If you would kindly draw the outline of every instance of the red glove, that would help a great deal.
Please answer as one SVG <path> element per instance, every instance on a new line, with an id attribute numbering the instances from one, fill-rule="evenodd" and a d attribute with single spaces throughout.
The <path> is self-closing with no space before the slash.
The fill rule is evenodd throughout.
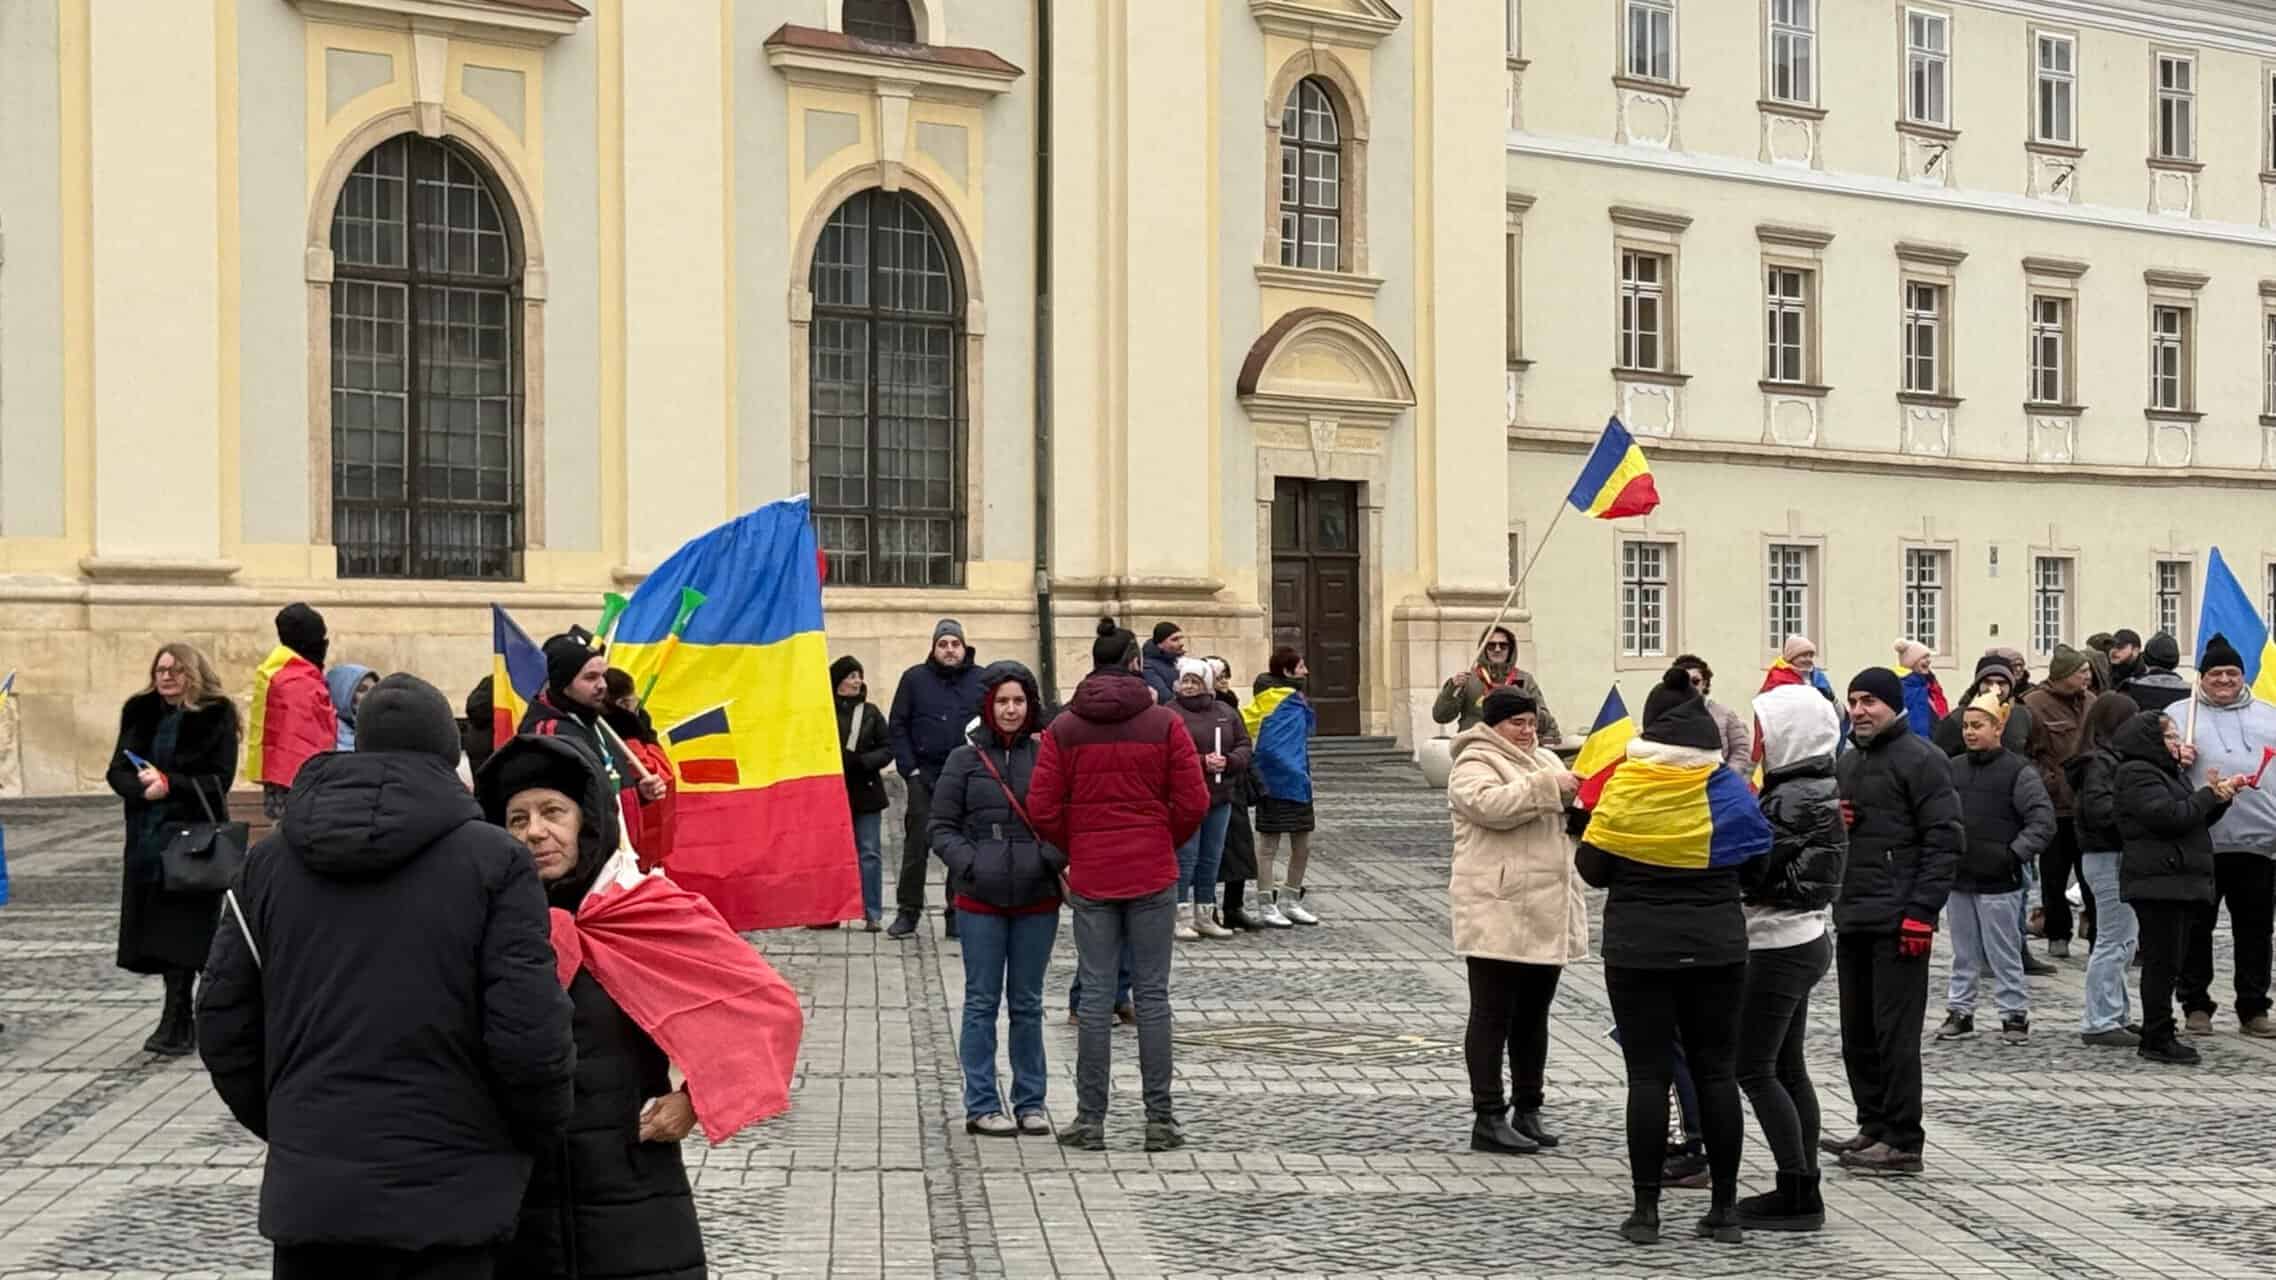
<path id="1" fill-rule="evenodd" d="M 1845 828 L 1853 828 L 1856 821 L 1856 814 L 1852 804 L 1848 799 L 1843 799 L 1838 802 Z"/>
<path id="2" fill-rule="evenodd" d="M 1932 925 L 1907 917 L 1900 922 L 1897 947 L 1899 956 L 1910 959 L 1924 958 L 1929 955 L 1933 944 L 1934 929 Z"/>

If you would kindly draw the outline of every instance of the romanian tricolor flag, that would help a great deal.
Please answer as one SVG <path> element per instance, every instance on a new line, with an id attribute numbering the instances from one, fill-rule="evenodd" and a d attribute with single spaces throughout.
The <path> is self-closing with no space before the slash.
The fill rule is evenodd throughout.
<path id="1" fill-rule="evenodd" d="M 2250 597 L 2230 569 L 2217 546 L 2211 550 L 2197 632 L 2197 663 L 2201 668 L 2204 644 L 2217 634 L 2225 638 L 2242 659 L 2245 680 L 2257 698 L 2276 704 L 2276 645 Z"/>
<path id="2" fill-rule="evenodd" d="M 1583 779 L 1577 797 L 1577 806 L 1585 810 L 1594 808 L 1604 787 L 1625 755 L 1629 741 L 1635 736 L 1635 727 L 1616 684 L 1610 691 L 1573 763 L 1573 771 Z"/>
<path id="3" fill-rule="evenodd" d="M 1309 762 L 1309 742 L 1316 724 L 1316 712 L 1298 689 L 1277 685 L 1257 692 L 1242 709 L 1244 724 L 1253 742 L 1252 763 L 1268 797 L 1295 803 L 1308 803 L 1313 799 Z"/>
<path id="4" fill-rule="evenodd" d="M 1642 451 L 1617 417 L 1612 417 L 1591 452 L 1567 498 L 1572 507 L 1595 519 L 1614 519 L 1645 514 L 1654 510 L 1660 501 L 1650 467 Z"/>
<path id="5" fill-rule="evenodd" d="M 257 666 L 248 719 L 245 752 L 247 772 L 254 782 L 283 787 L 290 786 L 309 757 L 334 750 L 337 737 L 336 717 L 321 670 L 290 648 L 280 644 Z"/>
<path id="6" fill-rule="evenodd" d="M 546 683 L 547 673 L 542 651 L 502 608 L 493 603 L 493 643 L 492 686 L 493 746 L 502 746 L 519 732 L 519 727 L 531 701 L 537 697 Z"/>
<path id="7" fill-rule="evenodd" d="M 1650 865 L 1692 869 L 1733 866 L 1770 851 L 1773 833 L 1745 779 L 1719 762 L 1683 764 L 1632 755 L 1620 763 L 1600 793 L 1583 840 L 1606 852 Z"/>
<path id="8" fill-rule="evenodd" d="M 861 913 L 856 861 L 828 668 L 816 540 L 804 496 L 762 507 L 686 543 L 641 584 L 617 624 L 610 660 L 640 683 L 659 677 L 645 707 L 657 725 L 668 726 L 669 754 L 680 777 L 676 842 L 664 868 L 675 882 L 708 898 L 738 931 L 838 922 Z M 705 597 L 676 645 L 668 643 L 687 588 Z"/>

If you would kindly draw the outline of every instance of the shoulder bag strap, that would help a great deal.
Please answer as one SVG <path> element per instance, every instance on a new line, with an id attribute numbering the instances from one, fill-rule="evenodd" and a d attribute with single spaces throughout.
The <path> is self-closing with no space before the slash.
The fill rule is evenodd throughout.
<path id="1" fill-rule="evenodd" d="M 224 900 L 251 955 L 257 970 L 264 968 L 260 951 L 251 933 L 249 926 L 233 889 L 224 890 Z"/>
<path id="2" fill-rule="evenodd" d="M 1015 814 L 1032 835 L 1036 834 L 1035 828 L 1022 803 L 1010 787 L 1004 776 L 990 758 L 986 748 L 975 744 L 976 753 L 980 761 L 1000 787 Z"/>

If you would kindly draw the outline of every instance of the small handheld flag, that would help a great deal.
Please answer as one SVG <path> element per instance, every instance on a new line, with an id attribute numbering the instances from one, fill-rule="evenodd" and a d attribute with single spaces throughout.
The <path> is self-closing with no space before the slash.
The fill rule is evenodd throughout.
<path id="1" fill-rule="evenodd" d="M 1584 810 L 1593 809 L 1605 785 L 1625 755 L 1626 747 L 1637 731 L 1616 684 L 1611 689 L 1574 761 L 1573 771 L 1583 779 L 1575 802 Z"/>
<path id="2" fill-rule="evenodd" d="M 492 696 L 493 746 L 502 746 L 516 734 L 529 705 L 542 692 L 546 679 L 546 667 L 542 651 L 502 608 L 492 604 L 493 628 Z"/>
<path id="3" fill-rule="evenodd" d="M 1615 519 L 1649 513 L 1660 503 L 1653 476 L 1643 452 L 1617 417 L 1612 417 L 1591 452 L 1567 498 L 1573 508 L 1595 519 Z"/>
<path id="4" fill-rule="evenodd" d="M 2272 643 L 2268 629 L 2249 596 L 2228 565 L 2217 546 L 2211 550 L 2197 632 L 2197 663 L 2201 669 L 2205 645 L 2215 635 L 2223 636 L 2242 658 L 2245 680 L 2256 697 L 2276 703 L 2276 643 Z"/>

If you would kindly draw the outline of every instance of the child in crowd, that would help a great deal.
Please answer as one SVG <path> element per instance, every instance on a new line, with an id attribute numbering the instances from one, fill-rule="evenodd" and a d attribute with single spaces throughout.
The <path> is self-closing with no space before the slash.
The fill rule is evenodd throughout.
<path id="1" fill-rule="evenodd" d="M 1945 1021 L 1936 1034 L 1939 1041 L 1973 1036 L 1978 978 L 1988 969 L 1995 987 L 2003 1043 L 2020 1044 L 2028 1041 L 2029 1002 L 2019 926 L 2025 866 L 2033 864 L 2056 832 L 2056 815 L 2044 783 L 2027 760 L 2002 743 L 2011 702 L 1988 689 L 1964 707 L 1962 730 L 1966 751 L 1950 760 L 1953 783 L 1960 796 L 1966 837 L 1945 913 L 1954 950 Z"/>

